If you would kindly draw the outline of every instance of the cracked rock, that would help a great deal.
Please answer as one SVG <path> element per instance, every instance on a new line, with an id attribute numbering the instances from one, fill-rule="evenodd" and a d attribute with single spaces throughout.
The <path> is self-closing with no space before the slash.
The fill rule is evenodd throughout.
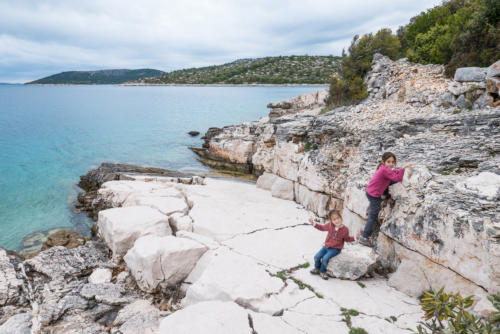
<path id="1" fill-rule="evenodd" d="M 142 237 L 136 240 L 134 247 L 129 250 L 124 258 L 127 265 L 141 290 L 151 292 L 156 289 L 159 285 L 163 287 L 176 285 L 187 277 L 199 259 L 207 249 L 205 246 L 195 241 L 184 238 L 169 236 L 160 237 L 151 235 Z"/>

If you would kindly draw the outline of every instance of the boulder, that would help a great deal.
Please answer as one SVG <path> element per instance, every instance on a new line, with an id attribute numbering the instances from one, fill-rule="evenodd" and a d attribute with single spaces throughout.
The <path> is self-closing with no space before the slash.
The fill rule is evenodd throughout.
<path id="1" fill-rule="evenodd" d="M 128 206 L 130 207 L 114 208 L 100 211 L 97 225 L 99 234 L 111 250 L 113 254 L 113 261 L 119 261 L 132 246 L 139 237 L 151 234 L 158 236 L 165 236 L 173 234 L 168 222 L 168 217 L 162 214 L 157 210 L 147 206 Z"/>
<path id="2" fill-rule="evenodd" d="M 500 60 L 497 61 L 488 67 L 486 77 L 489 78 L 496 77 L 500 77 Z"/>
<path id="3" fill-rule="evenodd" d="M 86 243 L 86 238 L 82 234 L 75 231 L 69 230 L 59 230 L 49 235 L 47 239 L 42 246 L 42 250 L 45 250 L 51 247 L 56 246 L 63 246 L 69 249 L 75 248 Z"/>
<path id="4" fill-rule="evenodd" d="M 94 268 L 105 265 L 109 261 L 108 254 L 108 250 L 105 244 L 101 242 L 88 242 L 84 245 L 73 249 L 68 249 L 62 246 L 56 246 L 41 252 L 35 257 L 24 262 L 24 267 L 28 277 L 36 273 L 40 273 L 50 280 L 70 280 L 75 277 L 78 277 Z"/>
<path id="5" fill-rule="evenodd" d="M 110 305 L 121 305 L 126 304 L 130 302 L 129 298 L 123 296 L 126 291 L 124 287 L 120 284 L 104 283 L 96 284 L 88 283 L 83 286 L 80 292 L 81 296 L 88 300 L 94 300 L 99 303 L 102 303 Z"/>
<path id="6" fill-rule="evenodd" d="M 266 172 L 265 172 L 257 179 L 256 186 L 259 188 L 267 190 L 271 190 L 273 186 L 273 185 L 279 177 L 274 174 Z"/>
<path id="7" fill-rule="evenodd" d="M 96 284 L 104 283 L 108 283 L 111 281 L 112 275 L 112 270 L 104 268 L 96 268 L 89 277 L 88 279 L 89 283 Z"/>
<path id="8" fill-rule="evenodd" d="M 192 240 L 170 236 L 161 237 L 149 235 L 140 238 L 136 240 L 134 247 L 130 249 L 124 257 L 127 266 L 134 277 L 140 289 L 147 292 L 152 292 L 160 285 L 161 287 L 170 286 L 174 286 L 186 278 L 196 264 L 198 260 L 208 248 Z"/>
<path id="9" fill-rule="evenodd" d="M 348 209 L 352 212 L 358 215 L 363 219 L 367 219 L 367 213 L 369 205 L 368 199 L 366 195 L 366 184 L 359 184 L 359 182 L 352 182 L 347 185 L 345 192 L 344 203 L 344 207 Z"/>
<path id="10" fill-rule="evenodd" d="M 461 95 L 457 98 L 456 102 L 456 106 L 461 109 L 470 109 L 472 106 L 470 101 L 466 99 L 467 98 L 463 95 Z"/>
<path id="11" fill-rule="evenodd" d="M 156 333 L 159 325 L 160 311 L 155 307 L 147 300 L 139 299 L 121 309 L 113 322 L 113 326 L 119 329 L 120 333 L 125 334 L 151 334 Z"/>
<path id="12" fill-rule="evenodd" d="M 486 92 L 496 94 L 500 94 L 500 78 L 498 77 L 491 77 L 493 78 L 488 78 L 486 81 Z"/>
<path id="13" fill-rule="evenodd" d="M 271 193 L 273 197 L 275 197 L 287 200 L 293 200 L 294 198 L 294 182 L 280 177 L 277 177 L 271 188 Z"/>
<path id="14" fill-rule="evenodd" d="M 474 67 L 465 67 L 463 68 L 457 68 L 456 72 L 455 73 L 454 80 L 460 82 L 481 82 L 485 80 L 487 74 L 488 68 Z"/>
<path id="15" fill-rule="evenodd" d="M 327 267 L 327 273 L 331 276 L 343 279 L 355 280 L 360 278 L 367 274 L 373 268 L 377 261 L 377 257 L 373 249 L 359 244 L 346 244 L 341 253 L 330 260 Z"/>

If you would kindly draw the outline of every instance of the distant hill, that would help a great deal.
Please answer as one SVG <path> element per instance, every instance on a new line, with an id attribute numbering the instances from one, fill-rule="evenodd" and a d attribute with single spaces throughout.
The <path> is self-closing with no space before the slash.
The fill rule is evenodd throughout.
<path id="1" fill-rule="evenodd" d="M 270 57 L 251 59 L 242 59 L 222 65 L 197 68 L 184 69 L 166 73 L 160 76 L 139 79 L 129 83 L 142 84 L 260 84 L 330 84 L 332 75 L 338 71 L 340 57 L 330 56 L 280 56 L 278 57 Z"/>
<path id="2" fill-rule="evenodd" d="M 163 74 L 166 72 L 152 69 L 139 69 L 135 70 L 121 69 L 113 69 L 111 70 L 83 71 L 72 71 L 64 72 L 46 77 L 44 78 L 27 83 L 28 84 L 118 84 L 142 78 L 158 76 Z"/>

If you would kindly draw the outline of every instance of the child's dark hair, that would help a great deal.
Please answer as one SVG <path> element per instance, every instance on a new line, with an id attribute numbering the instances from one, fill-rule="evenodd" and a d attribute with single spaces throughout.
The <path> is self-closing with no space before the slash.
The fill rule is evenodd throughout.
<path id="1" fill-rule="evenodd" d="M 328 217 L 330 220 L 332 215 L 338 215 L 336 216 L 340 217 L 341 220 L 343 220 L 342 215 L 341 217 L 340 211 L 336 210 L 330 210 L 328 213 Z"/>
<path id="2" fill-rule="evenodd" d="M 382 156 L 381 161 L 378 165 L 376 170 L 378 170 L 382 164 L 384 164 L 386 160 L 392 157 L 392 159 L 393 157 L 395 162 L 397 161 L 396 156 L 391 152 L 384 152 Z"/>

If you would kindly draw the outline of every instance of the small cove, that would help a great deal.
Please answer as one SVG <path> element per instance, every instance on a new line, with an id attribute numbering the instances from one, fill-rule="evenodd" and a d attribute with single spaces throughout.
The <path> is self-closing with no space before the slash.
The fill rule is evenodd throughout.
<path id="1" fill-rule="evenodd" d="M 0 87 L 0 184 L 0 246 L 9 249 L 20 249 L 22 238 L 31 233 L 59 227 L 71 228 L 87 235 L 91 221 L 84 213 L 73 213 L 73 205 L 80 190 L 76 185 L 80 176 L 103 162 L 116 162 L 196 172 L 208 172 L 207 168 L 200 164 L 187 146 L 198 146 L 202 143 L 201 136 L 211 126 L 222 126 L 256 120 L 267 115 L 266 103 L 282 100 L 319 89 L 319 87 L 218 87 L 136 86 L 4 86 Z M 191 137 L 186 133 L 192 130 L 202 132 L 199 137 Z"/>

